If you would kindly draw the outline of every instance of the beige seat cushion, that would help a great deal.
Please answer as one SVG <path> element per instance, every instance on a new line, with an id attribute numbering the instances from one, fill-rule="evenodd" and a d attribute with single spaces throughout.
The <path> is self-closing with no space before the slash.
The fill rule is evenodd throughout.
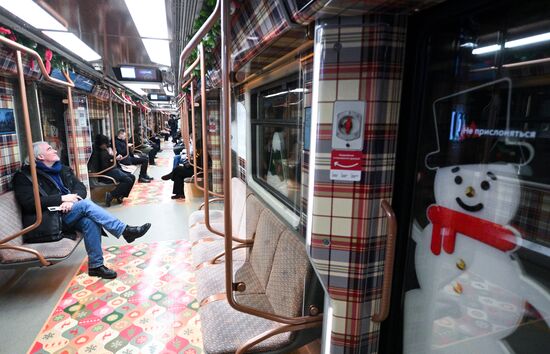
<path id="1" fill-rule="evenodd" d="M 254 244 L 250 253 L 250 263 L 260 282 L 263 289 L 267 286 L 276 249 L 281 234 L 282 234 L 286 227 L 269 209 L 264 209 L 261 213 L 257 226 L 254 240 Z"/>
<path id="2" fill-rule="evenodd" d="M 211 238 L 215 239 L 219 238 L 220 240 L 222 237 L 212 233 L 207 228 L 205 224 L 197 224 L 197 225 L 189 229 L 189 241 L 194 242 L 200 240 L 203 238 L 211 237 Z M 224 223 L 211 223 L 212 228 L 221 232 L 225 231 L 224 230 Z"/>
<path id="3" fill-rule="evenodd" d="M 305 281 L 311 272 L 311 268 L 304 244 L 295 233 L 289 230 L 285 230 L 279 239 L 272 266 L 266 291 L 266 294 L 276 314 L 283 316 L 291 317 L 300 316 L 302 312 Z"/>
<path id="4" fill-rule="evenodd" d="M 203 267 L 196 272 L 197 286 L 197 299 L 200 301 L 212 295 L 226 292 L 225 279 L 225 264 L 217 264 Z M 265 294 L 265 288 L 261 286 L 261 285 L 253 269 L 251 268 L 250 263 L 234 262 L 233 267 L 233 277 L 235 282 L 244 282 L 246 285 L 246 290 L 240 294 Z"/>
<path id="5" fill-rule="evenodd" d="M 234 177 L 232 179 L 232 202 L 231 204 L 232 208 L 233 230 L 234 234 L 237 234 L 240 226 L 243 212 L 245 207 L 247 192 L 247 186 L 241 179 Z M 192 226 L 198 223 L 204 223 L 204 216 L 205 218 L 204 210 L 199 210 L 192 213 L 189 217 L 188 222 L 189 226 Z M 223 222 L 223 211 L 219 210 L 211 210 L 209 215 L 211 223 L 216 222 Z"/>
<path id="6" fill-rule="evenodd" d="M 0 210 L 3 210 L 0 214 L 0 240 L 17 232 L 22 229 L 22 218 L 20 208 L 15 198 L 15 192 L 11 191 L 0 195 Z M 31 244 L 23 244 L 22 237 L 17 237 L 6 244 L 20 246 L 36 250 L 42 253 L 45 258 L 59 259 L 64 258 L 72 252 L 82 237 L 78 232 L 78 240 L 65 239 L 55 242 Z M 17 250 L 9 249 L 2 249 L 0 252 L 0 263 L 5 264 L 9 263 L 28 262 L 38 260 L 34 254 Z"/>
<path id="7" fill-rule="evenodd" d="M 205 352 L 212 354 L 224 354 L 235 353 L 238 348 L 248 340 L 267 331 L 281 326 L 279 323 L 243 313 L 235 310 L 225 301 L 218 301 L 207 304 L 199 309 Z M 288 345 L 293 338 L 293 334 L 287 332 L 272 337 L 252 348 L 248 353 L 271 351 Z M 256 297 L 256 299 L 261 301 L 261 297 Z M 262 306 L 269 306 L 267 303 Z"/>
<path id="8" fill-rule="evenodd" d="M 218 239 L 206 242 L 202 242 L 192 247 L 193 265 L 196 266 L 205 262 L 209 261 L 222 252 L 224 252 L 225 245 L 224 240 L 220 238 L 218 241 Z M 246 260 L 247 250 L 245 249 L 238 249 L 233 252 L 233 260 L 244 261 Z M 221 257 L 220 260 L 223 261 L 226 257 Z M 240 244 L 234 242 L 233 245 L 235 246 Z"/>

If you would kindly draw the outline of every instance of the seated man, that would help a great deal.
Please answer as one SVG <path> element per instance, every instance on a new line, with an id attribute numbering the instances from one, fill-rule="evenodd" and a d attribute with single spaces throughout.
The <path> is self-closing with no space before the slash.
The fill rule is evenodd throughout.
<path id="1" fill-rule="evenodd" d="M 101 244 L 102 228 L 104 228 L 118 238 L 122 236 L 129 243 L 142 236 L 149 230 L 151 224 L 147 223 L 141 226 L 131 226 L 127 225 L 91 201 L 85 199 L 87 191 L 83 183 L 77 178 L 69 167 L 62 165 L 56 151 L 47 143 L 42 141 L 32 144 L 35 158 L 40 189 L 40 202 L 43 212 L 43 219 L 41 225 L 53 225 L 52 229 L 46 230 L 41 226 L 41 233 L 31 231 L 23 236 L 26 243 L 49 242 L 60 240 L 56 236 L 62 232 L 58 228 L 79 230 L 83 233 L 85 246 L 88 256 L 88 275 L 109 279 L 117 278 L 116 272 L 104 266 Z M 36 219 L 33 189 L 29 165 L 25 165 L 21 170 L 15 174 L 13 180 L 15 196 L 22 209 L 24 227 L 31 225 Z M 47 207 L 59 207 L 62 214 L 62 224 L 49 222 L 48 218 L 57 217 L 57 212 L 49 212 Z"/>
<path id="2" fill-rule="evenodd" d="M 110 146 L 110 141 L 108 137 L 99 133 L 95 140 L 93 151 L 88 164 L 91 171 L 99 172 L 109 168 L 111 168 L 103 174 L 114 178 L 118 184 L 115 189 L 105 194 L 105 206 L 110 207 L 114 197 L 119 203 L 122 203 L 124 198 L 129 195 L 135 181 L 135 176 L 131 173 L 125 171 L 118 167 L 112 167 L 114 158 L 112 149 Z M 103 182 L 111 183 L 111 180 L 104 178 L 99 178 Z"/>
<path id="3" fill-rule="evenodd" d="M 175 166 L 172 171 L 168 174 L 161 177 L 164 180 L 170 180 L 170 179 L 174 182 L 173 187 L 173 195 L 170 199 L 185 199 L 184 186 L 184 178 L 190 177 L 194 175 L 194 170 L 190 164 L 186 154 L 182 153 L 180 156 L 179 165 Z"/>
<path id="4" fill-rule="evenodd" d="M 148 155 L 149 161 L 149 165 L 156 165 L 155 158 L 160 149 L 156 149 L 149 141 L 146 137 L 142 140 L 143 129 L 140 123 L 134 131 L 134 139 L 136 143 L 136 147 L 145 154 Z"/>
<path id="5" fill-rule="evenodd" d="M 147 175 L 148 163 L 148 158 L 142 157 L 138 157 L 134 156 L 127 146 L 126 137 L 126 133 L 124 129 L 120 129 L 117 134 L 117 136 L 115 139 L 115 146 L 117 153 L 116 159 L 121 163 L 127 165 L 141 165 L 140 169 L 139 178 L 139 182 L 144 183 L 149 183 L 153 178 Z M 128 151 L 128 156 L 124 157 L 127 153 Z"/>

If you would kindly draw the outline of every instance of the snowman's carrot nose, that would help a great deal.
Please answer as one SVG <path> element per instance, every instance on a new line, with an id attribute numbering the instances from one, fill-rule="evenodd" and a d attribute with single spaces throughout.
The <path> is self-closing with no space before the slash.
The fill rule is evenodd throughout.
<path id="1" fill-rule="evenodd" d="M 472 186 L 468 186 L 466 189 L 465 194 L 466 196 L 471 198 L 475 196 L 475 190 Z"/>

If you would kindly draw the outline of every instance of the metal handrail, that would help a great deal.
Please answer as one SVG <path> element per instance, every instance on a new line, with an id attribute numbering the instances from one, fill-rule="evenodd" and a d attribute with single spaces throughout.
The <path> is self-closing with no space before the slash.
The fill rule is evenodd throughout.
<path id="1" fill-rule="evenodd" d="M 80 176 L 80 171 L 78 157 L 78 149 L 76 145 L 74 118 L 74 112 L 72 104 L 72 92 L 71 88 L 75 86 L 73 82 L 70 78 L 66 70 L 61 71 L 67 81 L 64 81 L 51 77 L 46 69 L 41 57 L 37 52 L 7 38 L 0 36 L 0 43 L 10 47 L 20 53 L 23 52 L 29 55 L 35 59 L 45 80 L 62 86 L 67 87 L 67 91 L 69 104 L 69 122 L 71 126 L 72 133 L 71 136 L 73 143 L 74 164 L 76 176 Z"/>
<path id="2" fill-rule="evenodd" d="M 123 156 L 121 160 L 129 156 L 130 153 L 128 143 L 128 136 L 127 119 L 126 104 L 124 101 L 123 106 L 123 120 L 125 133 L 126 151 L 126 155 Z"/>
<path id="3" fill-rule="evenodd" d="M 195 133 L 196 129 L 195 115 L 194 94 L 194 84 L 193 80 L 190 84 L 190 93 L 191 95 L 190 100 L 192 104 L 191 107 L 191 115 L 192 133 L 193 155 L 193 159 L 194 175 L 197 176 L 197 169 L 200 168 L 201 170 L 203 169 L 197 166 L 196 159 L 196 137 Z M 195 187 L 200 188 L 198 189 L 202 190 L 195 178 L 194 181 Z"/>
<path id="4" fill-rule="evenodd" d="M 222 90 L 222 115 L 224 143 L 223 145 L 224 159 L 223 163 L 224 183 L 224 231 L 226 235 L 232 235 L 231 184 L 231 153 L 230 148 L 231 134 L 230 129 L 231 125 L 230 104 L 230 75 L 229 68 L 231 35 L 229 10 L 230 4 L 230 0 L 221 0 L 221 68 Z M 319 316 L 288 317 L 270 313 L 237 303 L 234 297 L 233 282 L 233 268 L 232 239 L 229 237 L 225 237 L 225 271 L 226 293 L 231 295 L 226 297 L 229 305 L 238 311 L 282 323 L 296 325 L 310 323 L 318 321 Z"/>
<path id="5" fill-rule="evenodd" d="M 78 150 L 76 136 L 76 126 L 74 123 L 75 118 L 74 113 L 72 94 L 72 87 L 74 87 L 74 84 L 71 79 L 67 71 L 63 70 L 62 72 L 64 76 L 68 83 L 73 86 L 67 85 L 67 93 L 69 116 L 69 123 L 71 131 L 71 137 L 73 148 L 74 162 L 75 172 L 76 176 L 80 177 L 80 169 L 78 155 Z"/>
<path id="6" fill-rule="evenodd" d="M 206 112 L 206 95 L 205 74 L 204 49 L 202 42 L 199 46 L 200 69 L 201 81 L 201 104 L 202 108 L 201 112 L 202 118 L 202 134 L 203 156 L 203 196 L 205 204 L 204 210 L 205 224 L 206 228 L 211 232 L 217 235 L 224 237 L 224 233 L 214 229 L 210 224 L 209 205 L 208 201 L 210 193 L 216 196 L 221 196 L 209 191 L 208 157 L 207 148 L 207 141 L 206 137 L 207 135 Z M 227 233 L 227 228 L 225 235 L 232 235 L 232 232 Z M 226 242 L 228 242 L 231 238 L 226 238 Z"/>
<path id="7" fill-rule="evenodd" d="M 21 45 L 6 38 L 0 36 L 0 42 L 16 50 L 16 59 L 18 78 L 20 88 L 19 92 L 22 104 L 24 125 L 30 167 L 34 201 L 35 206 L 36 218 L 34 223 L 4 238 L 0 242 L 1 248 L 14 248 L 10 245 L 6 245 L 6 243 L 16 238 L 21 236 L 38 227 L 41 223 L 43 218 L 39 192 L 36 165 L 32 140 L 32 136 L 26 91 L 21 51 L 23 51 L 30 54 L 38 59 L 39 65 L 43 73 L 47 73 L 39 55 L 35 52 Z M 51 263 L 46 261 L 41 254 L 36 254 L 42 265 L 47 266 Z"/>
<path id="8" fill-rule="evenodd" d="M 183 80 L 182 73 L 184 66 L 185 61 L 191 53 L 199 44 L 205 36 L 210 29 L 214 26 L 215 22 L 219 19 L 220 15 L 220 8 L 221 0 L 217 0 L 216 4 L 211 14 L 187 44 L 180 54 L 179 59 L 179 72 L 178 74 L 181 80 Z"/>
<path id="9" fill-rule="evenodd" d="M 388 226 L 386 246 L 385 254 L 382 293 L 379 312 L 375 313 L 371 318 L 373 322 L 382 322 L 388 317 L 390 304 L 394 262 L 396 237 L 397 233 L 397 222 L 395 214 L 391 206 L 387 200 L 381 200 L 381 207 L 384 211 L 388 220 Z"/>
<path id="10" fill-rule="evenodd" d="M 97 177 L 97 175 L 101 175 L 110 170 L 116 167 L 117 160 L 116 159 L 116 154 L 117 154 L 115 146 L 115 140 L 114 135 L 115 137 L 114 126 L 114 121 L 112 109 L 112 94 L 110 90 L 109 91 L 109 104 L 108 109 L 110 125 L 112 130 L 111 135 L 111 142 L 113 154 L 113 164 L 105 169 L 90 174 L 91 177 Z"/>

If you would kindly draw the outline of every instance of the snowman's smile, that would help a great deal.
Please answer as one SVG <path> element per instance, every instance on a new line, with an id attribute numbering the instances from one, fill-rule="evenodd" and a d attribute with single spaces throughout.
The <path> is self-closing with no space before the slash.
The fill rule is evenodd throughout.
<path id="1" fill-rule="evenodd" d="M 465 203 L 458 197 L 457 196 L 456 201 L 459 205 L 461 207 L 465 210 L 471 212 L 475 212 L 479 211 L 483 208 L 483 204 L 481 203 L 476 204 L 471 206 Z"/>

